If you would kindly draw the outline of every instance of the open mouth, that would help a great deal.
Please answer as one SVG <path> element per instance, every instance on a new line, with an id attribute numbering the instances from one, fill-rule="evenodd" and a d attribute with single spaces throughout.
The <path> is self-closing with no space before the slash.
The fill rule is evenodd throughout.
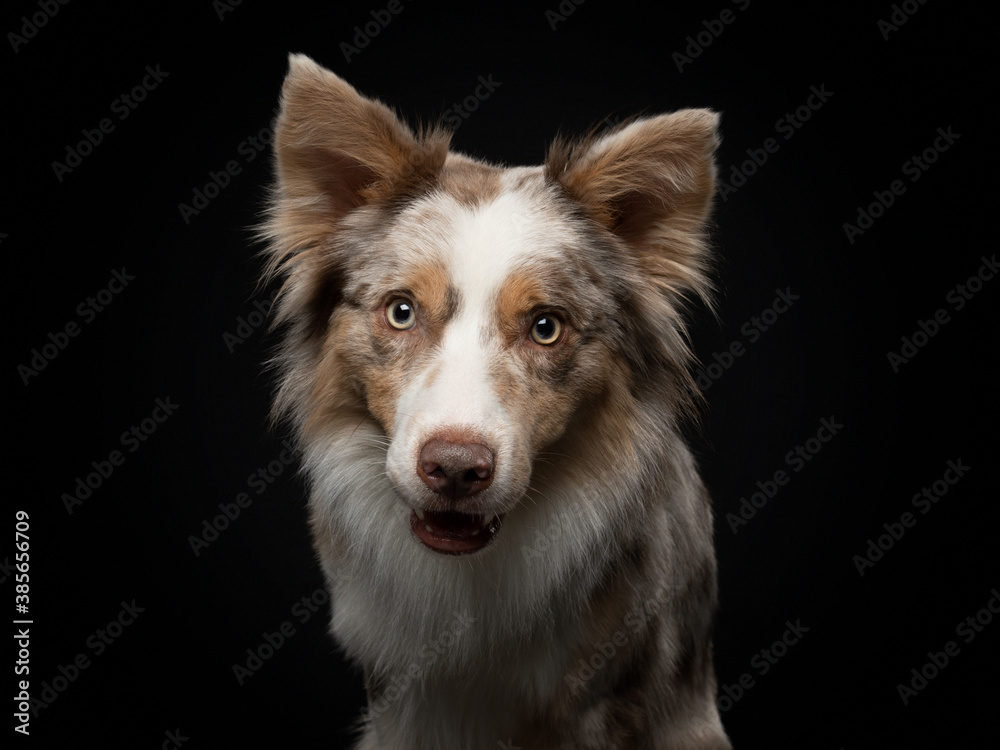
<path id="1" fill-rule="evenodd" d="M 475 552 L 485 547 L 493 540 L 501 525 L 501 517 L 445 511 L 413 510 L 410 516 L 410 525 L 416 535 L 424 545 L 437 552 L 444 554 L 459 555 Z"/>

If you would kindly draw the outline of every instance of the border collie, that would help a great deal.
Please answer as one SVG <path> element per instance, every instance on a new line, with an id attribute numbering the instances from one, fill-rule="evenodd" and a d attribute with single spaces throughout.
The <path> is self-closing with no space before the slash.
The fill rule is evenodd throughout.
<path id="1" fill-rule="evenodd" d="M 682 312 L 691 299 L 710 301 L 705 227 L 714 192 L 718 115 L 693 109 L 634 120 L 576 142 L 556 140 L 541 167 L 500 167 L 451 151 L 444 129 L 411 130 L 395 113 L 303 55 L 292 55 L 275 130 L 276 185 L 262 232 L 267 243 L 265 280 L 283 279 L 274 322 L 281 330 L 275 411 L 298 436 L 309 486 L 312 536 L 332 595 L 332 634 L 364 672 L 369 704 L 360 721 L 358 750 L 729 749 L 717 709 L 711 638 L 717 588 L 710 500 L 681 432 L 698 400 Z"/>

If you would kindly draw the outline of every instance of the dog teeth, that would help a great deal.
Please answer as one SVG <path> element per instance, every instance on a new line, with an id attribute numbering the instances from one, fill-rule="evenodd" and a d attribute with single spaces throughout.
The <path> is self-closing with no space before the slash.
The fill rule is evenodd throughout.
<path id="1" fill-rule="evenodd" d="M 490 517 L 485 517 L 480 527 L 479 531 L 487 527 L 492 523 L 496 516 L 488 516 Z"/>
<path id="2" fill-rule="evenodd" d="M 416 508 L 414 511 L 416 515 L 421 521 L 425 520 L 424 513 L 422 509 Z"/>

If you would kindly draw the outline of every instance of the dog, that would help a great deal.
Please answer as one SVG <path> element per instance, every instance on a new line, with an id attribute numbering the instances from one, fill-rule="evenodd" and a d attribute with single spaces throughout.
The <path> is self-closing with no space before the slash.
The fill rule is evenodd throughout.
<path id="1" fill-rule="evenodd" d="M 298 438 L 310 495 L 310 533 L 332 597 L 331 633 L 363 674 L 369 703 L 359 722 L 357 750 L 719 749 L 731 747 L 718 714 L 711 642 L 717 587 L 711 502 L 681 432 L 699 409 L 684 318 L 688 302 L 712 297 L 707 230 L 715 183 L 718 114 L 700 108 L 636 119 L 577 141 L 556 139 L 541 167 L 499 167 L 450 151 L 450 135 L 441 128 L 412 129 L 383 103 L 366 97 L 306 56 L 292 54 L 274 130 L 275 182 L 261 230 L 267 247 L 264 280 L 282 279 L 273 321 L 279 332 L 275 412 Z"/>

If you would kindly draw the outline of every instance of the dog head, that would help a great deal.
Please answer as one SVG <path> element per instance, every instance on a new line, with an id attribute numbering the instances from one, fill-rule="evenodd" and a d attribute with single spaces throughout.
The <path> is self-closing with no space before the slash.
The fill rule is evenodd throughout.
<path id="1" fill-rule="evenodd" d="M 452 555 L 485 549 L 532 490 L 555 475 L 583 483 L 610 471 L 619 477 L 640 471 L 643 396 L 678 413 L 689 407 L 693 390 L 680 308 L 684 299 L 709 293 L 703 232 L 713 192 L 717 115 L 694 109 L 635 121 L 577 143 L 557 142 L 541 167 L 500 168 L 449 151 L 449 135 L 437 129 L 416 134 L 383 104 L 362 96 L 333 73 L 296 54 L 285 83 L 275 137 L 277 182 L 266 231 L 270 275 L 284 277 L 276 319 L 285 329 L 277 411 L 291 416 L 307 445 L 336 435 L 376 441 L 384 464 L 359 468 L 392 485 L 399 523 L 430 550 Z"/>

